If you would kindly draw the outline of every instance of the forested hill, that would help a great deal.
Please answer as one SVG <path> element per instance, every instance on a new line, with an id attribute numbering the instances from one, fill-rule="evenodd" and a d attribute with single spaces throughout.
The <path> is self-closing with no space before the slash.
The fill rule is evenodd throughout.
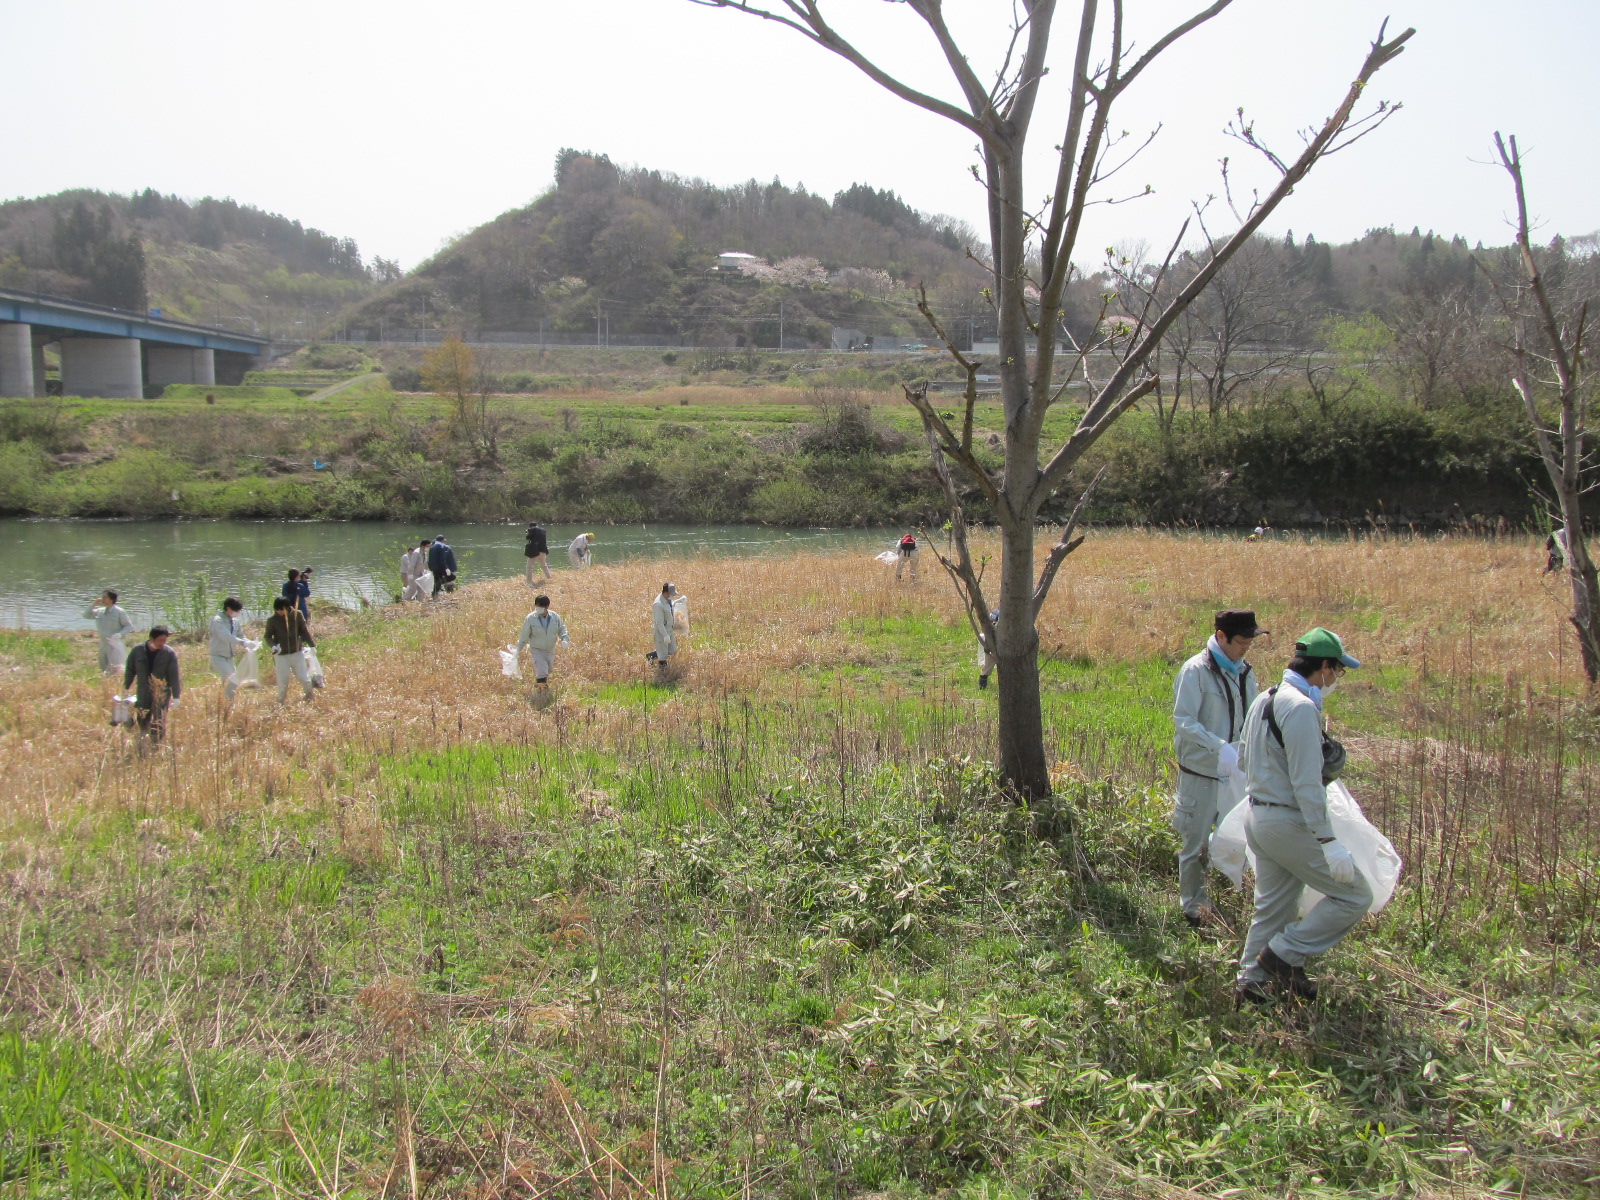
<path id="1" fill-rule="evenodd" d="M 746 334 L 762 344 L 775 344 L 782 301 L 786 342 L 826 344 L 833 324 L 857 325 L 871 332 L 923 332 L 903 285 L 919 281 L 949 302 L 945 311 L 977 311 L 983 271 L 965 255 L 976 242 L 974 232 L 955 220 L 920 215 L 891 192 L 859 184 L 829 199 L 777 181 L 724 187 L 644 168 L 619 168 L 606 156 L 565 149 L 557 158 L 555 186 L 526 207 L 508 212 L 462 237 L 346 318 L 351 328 L 454 328 L 596 334 L 599 321 L 613 337 L 633 333 Z M 729 250 L 755 256 L 743 272 L 717 271 L 719 254 Z"/>
<path id="2" fill-rule="evenodd" d="M 227 199 L 186 200 L 147 189 L 130 197 L 85 189 L 0 203 L 0 285 L 138 310 L 155 307 L 174 319 L 287 335 L 320 327 L 339 309 L 366 296 L 381 279 L 399 277 L 394 264 L 379 260 L 368 270 L 353 239 L 335 237 L 291 219 Z"/>

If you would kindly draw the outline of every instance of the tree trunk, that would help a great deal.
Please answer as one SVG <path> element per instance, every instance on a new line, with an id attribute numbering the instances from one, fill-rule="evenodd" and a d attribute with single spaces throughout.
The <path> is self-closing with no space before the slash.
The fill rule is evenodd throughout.
<path id="1" fill-rule="evenodd" d="M 1039 642 L 1032 612 L 1034 531 L 1031 519 L 1002 529 L 1003 550 L 998 637 L 998 765 L 1001 780 L 1025 800 L 1030 802 L 1049 797 L 1051 790 L 1048 763 L 1045 757 L 1038 659 Z"/>

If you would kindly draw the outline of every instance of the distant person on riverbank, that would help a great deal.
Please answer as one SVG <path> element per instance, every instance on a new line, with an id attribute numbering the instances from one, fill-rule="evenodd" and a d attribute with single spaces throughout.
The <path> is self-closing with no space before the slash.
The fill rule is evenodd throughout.
<path id="1" fill-rule="evenodd" d="M 307 665 L 304 653 L 305 647 L 315 647 L 315 642 L 302 614 L 286 596 L 274 599 L 274 614 L 266 623 L 264 639 L 274 655 L 274 664 L 280 704 L 285 702 L 291 675 L 301 683 L 305 702 L 311 702 L 314 695 L 314 686 Z"/>
<path id="2" fill-rule="evenodd" d="M 419 601 L 429 599 L 432 586 L 432 577 L 428 570 L 427 559 L 432 540 L 424 538 L 402 561 L 410 560 L 412 573 L 401 594 L 401 602 L 415 600 Z"/>
<path id="3" fill-rule="evenodd" d="M 457 561 L 452 547 L 447 544 L 444 535 L 436 535 L 427 553 L 428 570 L 434 575 L 431 596 L 435 599 L 441 590 L 454 591 L 457 569 Z"/>
<path id="4" fill-rule="evenodd" d="M 546 582 L 552 578 L 548 565 L 548 538 L 546 530 L 536 522 L 529 525 L 525 537 L 525 579 L 529 586 L 535 585 L 534 574 L 536 564 L 542 571 Z"/>
<path id="5" fill-rule="evenodd" d="M 997 650 L 990 646 L 980 626 L 978 634 L 979 649 L 978 656 L 979 673 L 977 686 L 981 689 L 988 689 L 990 678 L 998 663 Z M 995 625 L 999 620 L 1000 610 L 997 606 L 989 615 L 990 624 Z"/>
<path id="6" fill-rule="evenodd" d="M 920 552 L 914 533 L 908 532 L 898 542 L 898 555 L 895 568 L 895 579 L 899 581 L 905 568 L 909 564 L 911 581 L 916 581 L 918 574 L 918 560 Z"/>
<path id="7" fill-rule="evenodd" d="M 591 532 L 585 532 L 573 539 L 568 548 L 569 559 L 574 568 L 585 568 L 592 565 L 592 554 L 590 548 L 595 539 L 595 535 Z"/>
<path id="8" fill-rule="evenodd" d="M 561 617 L 550 609 L 549 596 L 541 595 L 535 598 L 535 609 L 525 619 L 517 646 L 518 652 L 526 645 L 533 663 L 537 689 L 546 690 L 554 662 L 554 652 L 557 645 L 570 646 L 568 631 Z"/>
<path id="9" fill-rule="evenodd" d="M 142 748 L 161 745 L 165 737 L 170 710 L 177 707 L 181 694 L 180 670 L 176 653 L 166 645 L 171 631 L 159 625 L 151 629 L 147 641 L 135 647 L 127 656 L 123 680 L 124 690 L 135 684 L 135 712 Z"/>
<path id="10" fill-rule="evenodd" d="M 1547 559 L 1546 565 L 1542 574 L 1558 573 L 1566 569 L 1569 555 L 1569 547 L 1567 531 L 1564 527 L 1558 527 L 1548 535 L 1545 544 Z"/>
<path id="11" fill-rule="evenodd" d="M 257 649 L 260 644 L 244 638 L 241 617 L 243 605 L 237 598 L 230 596 L 223 601 L 221 612 L 211 618 L 208 630 L 211 671 L 224 681 L 224 699 L 231 702 L 238 688 L 236 658 L 237 651 Z"/>
<path id="12" fill-rule="evenodd" d="M 399 598 L 402 602 L 409 598 L 408 594 L 417 576 L 423 568 L 422 555 L 417 547 L 407 545 L 400 557 L 399 568 L 401 587 Z"/>
<path id="13" fill-rule="evenodd" d="M 1178 777 L 1171 823 L 1182 841 L 1177 863 L 1183 919 L 1194 929 L 1204 929 L 1216 923 L 1208 892 L 1209 842 L 1217 823 L 1226 814 L 1219 802 L 1225 795 L 1231 804 L 1235 796 L 1229 781 L 1241 780 L 1239 747 L 1247 715 L 1259 688 L 1246 657 L 1256 637 L 1269 633 L 1257 626 L 1254 611 L 1229 609 L 1214 614 L 1213 633 L 1203 648 L 1183 664 L 1175 680 L 1172 714 Z"/>
<path id="14" fill-rule="evenodd" d="M 299 600 L 299 589 L 300 571 L 292 568 L 287 571 L 286 581 L 281 590 L 281 596 L 289 601 L 290 605 L 297 607 Z"/>
<path id="15" fill-rule="evenodd" d="M 658 669 L 664 669 L 677 649 L 676 635 L 687 623 L 686 613 L 682 611 L 686 601 L 672 582 L 666 582 L 652 605 L 652 624 L 654 649 L 646 654 L 647 661 L 653 662 Z"/>
<path id="16" fill-rule="evenodd" d="M 118 592 L 107 588 L 98 600 L 84 611 L 83 618 L 94 621 L 98 638 L 98 664 L 103 674 L 111 674 L 124 666 L 127 657 L 126 638 L 135 631 L 129 615 L 118 605 Z"/>
<path id="17" fill-rule="evenodd" d="M 297 607 L 309 623 L 311 616 L 309 609 L 309 602 L 311 594 L 310 582 L 313 571 L 311 567 L 301 568 L 297 589 Z"/>

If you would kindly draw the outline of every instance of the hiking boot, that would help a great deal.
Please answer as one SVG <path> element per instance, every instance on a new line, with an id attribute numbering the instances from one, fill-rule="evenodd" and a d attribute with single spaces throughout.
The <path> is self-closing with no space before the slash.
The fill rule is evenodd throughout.
<path id="1" fill-rule="evenodd" d="M 1274 997 L 1267 984 L 1252 980 L 1247 980 L 1237 986 L 1235 992 L 1235 1008 L 1241 1007 L 1244 1003 L 1259 1007 L 1269 1004 L 1273 1001 Z"/>
<path id="2" fill-rule="evenodd" d="M 980 674 L 978 678 L 978 685 L 979 689 L 986 689 L 989 685 L 989 674 Z"/>
<path id="3" fill-rule="evenodd" d="M 1257 963 L 1267 974 L 1280 991 L 1308 1001 L 1317 1000 L 1318 990 L 1316 983 L 1309 978 L 1302 967 L 1291 965 L 1271 950 L 1269 945 L 1259 956 Z"/>

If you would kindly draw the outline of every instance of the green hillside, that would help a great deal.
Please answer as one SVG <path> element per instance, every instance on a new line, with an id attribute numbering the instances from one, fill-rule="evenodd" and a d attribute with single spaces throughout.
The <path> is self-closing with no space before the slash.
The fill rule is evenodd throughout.
<path id="1" fill-rule="evenodd" d="M 0 203 L 0 285 L 136 310 L 153 308 L 174 319 L 287 337 L 306 335 L 328 322 L 339 309 L 370 294 L 381 279 L 399 277 L 394 264 L 379 260 L 368 269 L 353 238 L 338 238 L 285 217 L 226 199 L 206 198 L 192 202 L 148 189 L 131 197 L 83 189 Z"/>
<path id="2" fill-rule="evenodd" d="M 828 199 L 778 181 L 722 187 L 645 168 L 619 168 L 605 156 L 565 150 L 557 158 L 554 186 L 529 205 L 506 213 L 462 237 L 408 275 L 345 315 L 344 326 L 367 335 L 418 328 L 541 333 L 611 340 L 646 335 L 693 339 L 697 344 L 777 346 L 781 334 L 787 347 L 826 346 L 836 325 L 867 333 L 926 337 L 926 326 L 915 310 L 915 286 L 922 283 L 951 320 L 984 322 L 984 272 L 965 253 L 978 245 L 973 231 L 957 221 L 918 214 L 892 193 L 859 184 Z M 742 271 L 719 268 L 718 255 L 731 250 L 749 256 Z"/>

